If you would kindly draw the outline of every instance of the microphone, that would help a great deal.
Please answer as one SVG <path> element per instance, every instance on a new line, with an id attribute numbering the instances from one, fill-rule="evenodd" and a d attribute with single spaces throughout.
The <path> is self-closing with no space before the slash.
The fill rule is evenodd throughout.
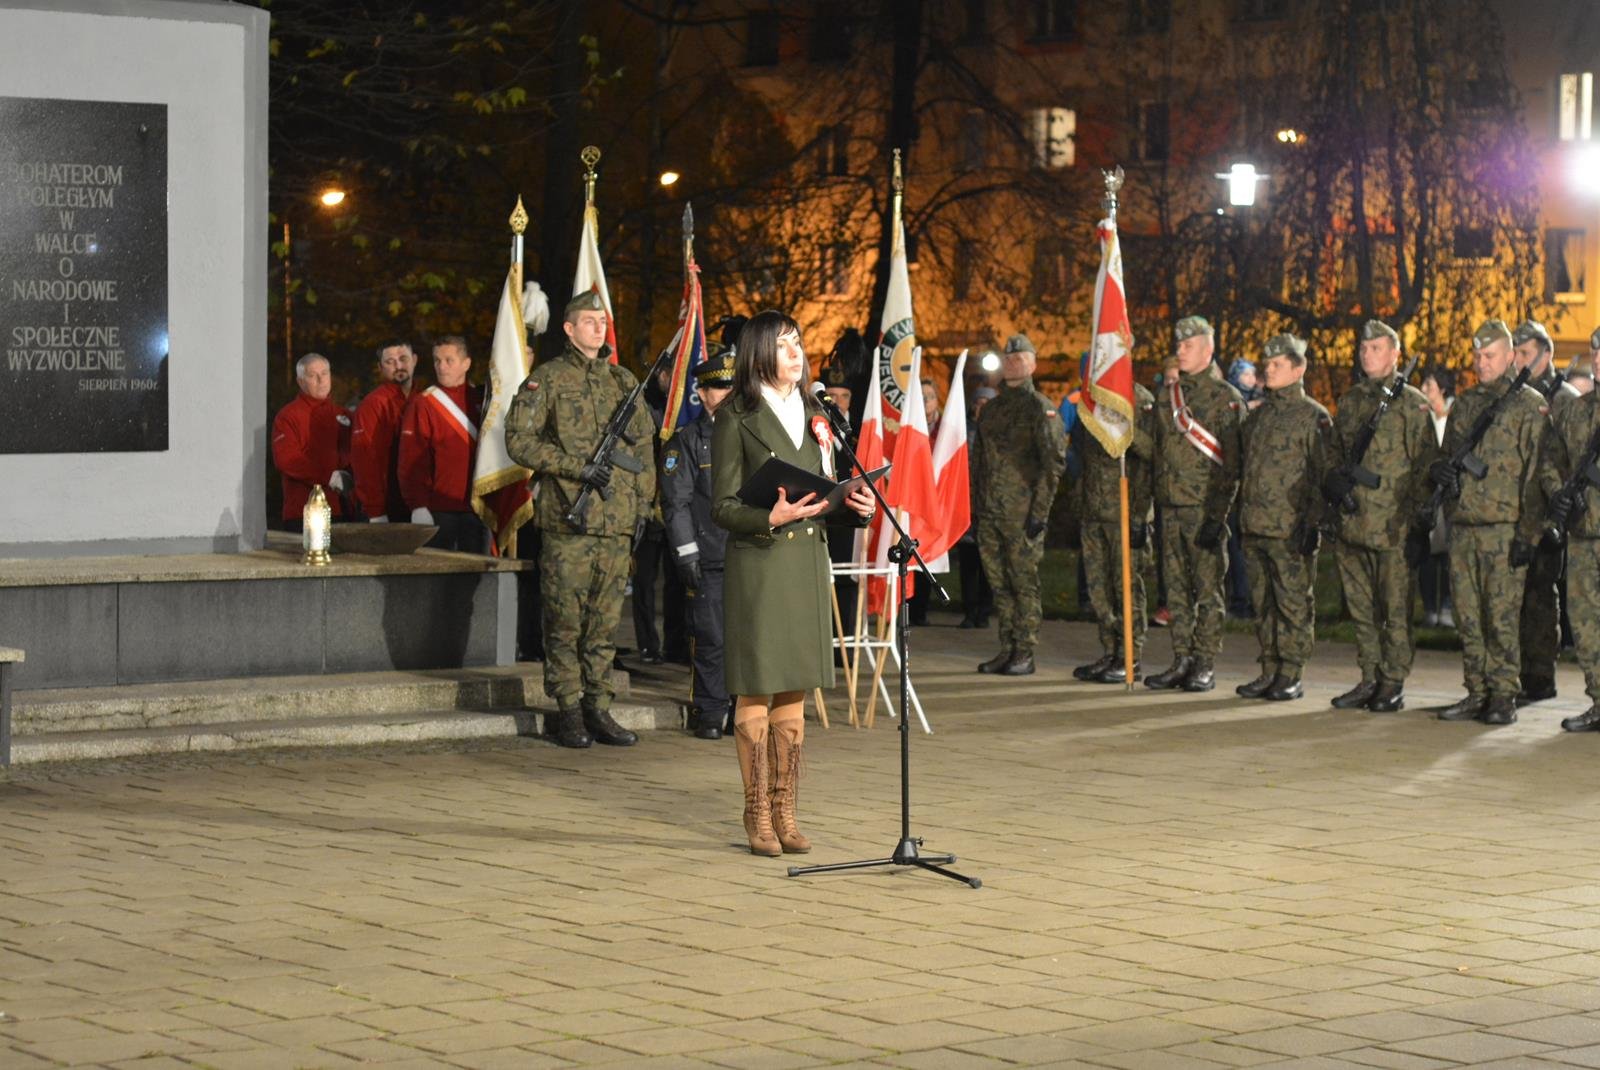
<path id="1" fill-rule="evenodd" d="M 820 380 L 813 380 L 810 386 L 810 392 L 817 401 L 830 415 L 836 423 L 841 433 L 848 438 L 851 433 L 851 427 L 847 413 L 840 409 L 827 392 L 826 387 Z"/>

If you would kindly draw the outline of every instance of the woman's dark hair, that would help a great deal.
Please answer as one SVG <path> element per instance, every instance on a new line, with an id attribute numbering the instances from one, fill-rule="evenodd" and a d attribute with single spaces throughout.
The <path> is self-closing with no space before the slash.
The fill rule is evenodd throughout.
<path id="1" fill-rule="evenodd" d="M 747 411 L 753 411 L 761 402 L 762 385 L 777 385 L 777 343 L 780 336 L 791 331 L 800 334 L 798 323 L 787 314 L 771 309 L 761 312 L 747 321 L 741 329 L 737 338 L 733 392 L 735 400 Z M 816 407 L 814 401 L 803 393 L 810 373 L 808 368 L 797 389 L 801 389 L 808 408 Z"/>
<path id="2" fill-rule="evenodd" d="M 1443 397 L 1450 398 L 1454 396 L 1456 381 L 1454 372 L 1446 366 L 1440 365 L 1431 365 L 1424 373 L 1422 377 L 1423 383 L 1430 379 L 1436 382 Z"/>

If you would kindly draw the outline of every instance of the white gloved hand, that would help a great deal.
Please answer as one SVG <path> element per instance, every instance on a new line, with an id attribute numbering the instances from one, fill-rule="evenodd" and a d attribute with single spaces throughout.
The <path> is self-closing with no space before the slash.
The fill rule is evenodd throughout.
<path id="1" fill-rule="evenodd" d="M 425 507 L 418 507 L 412 511 L 411 520 L 412 524 L 427 525 L 434 525 L 435 521 L 429 509 Z"/>
<path id="2" fill-rule="evenodd" d="M 352 485 L 351 473 L 346 470 L 335 470 L 328 478 L 327 482 L 329 487 L 337 493 L 345 493 L 349 491 Z"/>
<path id="3" fill-rule="evenodd" d="M 369 518 L 369 523 L 377 524 L 384 523 L 388 523 L 389 521 L 386 515 L 380 515 L 375 517 Z"/>

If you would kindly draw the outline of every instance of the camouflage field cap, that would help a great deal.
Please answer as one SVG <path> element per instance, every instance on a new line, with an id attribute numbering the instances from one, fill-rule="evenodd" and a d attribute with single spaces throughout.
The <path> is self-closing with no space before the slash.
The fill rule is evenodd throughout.
<path id="1" fill-rule="evenodd" d="M 1538 339 L 1547 348 L 1553 348 L 1553 343 L 1548 332 L 1544 326 L 1537 321 L 1529 319 L 1522 322 L 1515 330 L 1512 336 L 1513 344 L 1519 346 L 1528 341 Z"/>
<path id="2" fill-rule="evenodd" d="M 1399 346 L 1401 340 L 1396 330 L 1387 324 L 1377 319 L 1371 319 L 1366 322 L 1362 328 L 1361 337 L 1362 341 L 1370 341 L 1382 338 L 1389 338 Z"/>
<path id="3" fill-rule="evenodd" d="M 598 293 L 591 290 L 574 296 L 566 305 L 564 311 L 564 317 L 570 317 L 582 311 L 597 311 L 604 312 L 605 308 Z"/>
<path id="4" fill-rule="evenodd" d="M 1203 316 L 1192 315 L 1180 319 L 1175 326 L 1175 336 L 1177 343 L 1199 335 L 1214 336 L 1214 328 Z"/>
<path id="5" fill-rule="evenodd" d="M 1304 340 L 1287 333 L 1282 333 L 1268 340 L 1263 349 L 1264 357 L 1268 359 L 1280 356 L 1290 356 L 1304 361 L 1306 354 L 1306 344 Z"/>
<path id="6" fill-rule="evenodd" d="M 699 386 L 732 387 L 734 380 L 734 354 L 732 348 L 716 343 L 710 343 L 709 354 L 693 371 L 696 382 Z"/>
<path id="7" fill-rule="evenodd" d="M 1512 341 L 1512 333 L 1504 321 L 1499 319 L 1488 319 L 1477 329 L 1472 338 L 1473 349 L 1482 349 L 1498 341 L 1503 340 L 1509 343 Z"/>
<path id="8" fill-rule="evenodd" d="M 1005 353 L 1015 353 L 1020 352 L 1037 353 L 1037 349 L 1025 333 L 1018 332 L 1009 337 L 1004 348 Z"/>

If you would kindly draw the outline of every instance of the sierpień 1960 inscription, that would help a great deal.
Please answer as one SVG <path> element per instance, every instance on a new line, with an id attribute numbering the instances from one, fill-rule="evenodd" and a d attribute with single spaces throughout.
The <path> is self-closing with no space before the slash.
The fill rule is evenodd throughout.
<path id="1" fill-rule="evenodd" d="M 168 448 L 168 350 L 167 107 L 157 104 L 0 97 L 0 454 L 157 451 Z"/>

